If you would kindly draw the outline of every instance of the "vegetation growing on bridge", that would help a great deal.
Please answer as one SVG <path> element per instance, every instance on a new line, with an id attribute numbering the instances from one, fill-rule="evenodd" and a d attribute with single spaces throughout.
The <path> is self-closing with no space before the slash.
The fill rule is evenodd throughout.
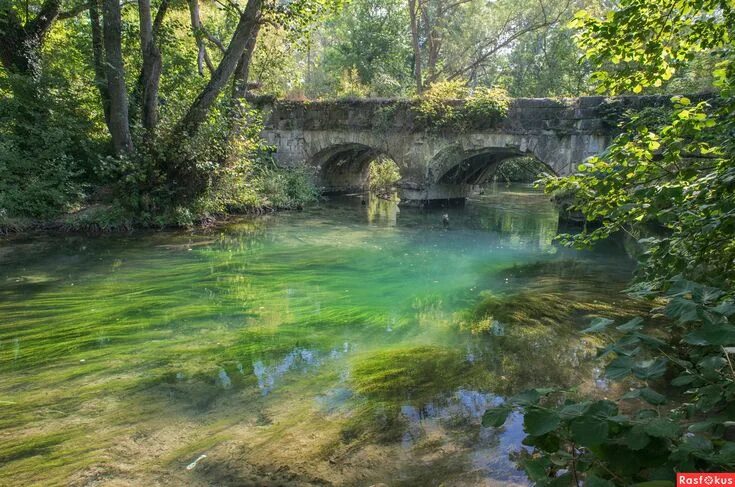
<path id="1" fill-rule="evenodd" d="M 506 91 L 498 88 L 481 88 L 471 91 L 464 82 L 456 81 L 448 81 L 435 84 L 425 92 L 413 103 L 412 107 L 416 114 L 416 120 L 418 128 L 429 130 L 449 130 L 461 132 L 471 129 L 479 129 L 490 128 L 505 117 L 508 111 L 510 99 Z"/>

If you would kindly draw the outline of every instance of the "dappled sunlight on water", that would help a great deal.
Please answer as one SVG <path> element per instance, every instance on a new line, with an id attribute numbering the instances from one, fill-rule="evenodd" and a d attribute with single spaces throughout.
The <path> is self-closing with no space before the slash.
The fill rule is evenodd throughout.
<path id="1" fill-rule="evenodd" d="M 302 212 L 239 220 L 211 231 L 143 233 L 95 237 L 43 236 L 17 238 L 0 243 L 0 485 L 342 485 L 526 485 L 525 478 L 510 458 L 523 446 L 522 416 L 515 412 L 499 430 L 480 427 L 484 409 L 527 387 L 585 385 L 588 394 L 606 393 L 590 360 L 599 344 L 577 332 L 591 317 L 635 308 L 620 295 L 632 266 L 614 246 L 585 254 L 562 249 L 552 242 L 558 230 L 557 213 L 544 196 L 525 187 L 491 188 L 461 209 L 426 211 L 398 207 L 386 200 L 337 199 Z"/>

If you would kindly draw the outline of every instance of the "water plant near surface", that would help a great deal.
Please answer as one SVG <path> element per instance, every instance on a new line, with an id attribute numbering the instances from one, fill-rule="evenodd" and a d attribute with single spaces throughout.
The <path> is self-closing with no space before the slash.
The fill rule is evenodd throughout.
<path id="1" fill-rule="evenodd" d="M 389 218 L 355 198 L 297 212 L 247 219 L 207 230 L 62 237 L 12 238 L 0 251 L 0 375 L 0 459 L 0 484 L 84 485 L 101 479 L 145 485 L 167 478 L 179 484 L 263 483 L 281 476 L 285 484 L 386 482 L 400 474 L 407 484 L 425 481 L 427 464 L 436 479 L 479 483 L 494 479 L 526 482 L 506 454 L 520 447 L 520 416 L 507 433 L 476 443 L 481 413 L 505 395 L 530 387 L 566 387 L 583 382 L 596 391 L 590 348 L 602 340 L 581 344 L 578 327 L 568 320 L 533 320 L 539 305 L 555 298 L 563 310 L 584 308 L 588 314 L 612 304 L 630 273 L 624 256 L 604 252 L 587 256 L 553 247 L 549 231 L 559 218 L 542 194 L 523 188 L 488 193 L 463 211 L 451 209 L 452 231 L 443 229 L 440 213 L 405 209 Z M 466 310 L 483 300 L 488 289 L 496 299 L 495 315 L 507 320 L 505 337 L 463 329 Z M 206 454 L 190 471 L 185 467 Z M 481 466 L 467 469 L 475 457 Z"/>

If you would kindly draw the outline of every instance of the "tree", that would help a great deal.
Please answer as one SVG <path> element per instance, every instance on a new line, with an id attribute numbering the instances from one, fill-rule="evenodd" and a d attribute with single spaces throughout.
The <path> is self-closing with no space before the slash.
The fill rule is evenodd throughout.
<path id="1" fill-rule="evenodd" d="M 330 42 L 325 52 L 321 67 L 332 75 L 335 84 L 340 77 L 355 70 L 361 84 L 369 87 L 372 96 L 387 96 L 401 94 L 410 80 L 410 48 L 406 32 L 407 14 L 402 0 L 381 1 L 371 0 L 356 0 L 348 5 L 329 25 Z"/>
<path id="2" fill-rule="evenodd" d="M 617 9 L 600 18 L 582 11 L 577 15 L 578 39 L 589 61 L 599 69 L 592 75 L 601 93 L 637 92 L 662 89 L 697 56 L 708 53 L 721 60 L 713 73 L 716 91 L 697 100 L 674 95 L 670 106 L 632 115 L 605 153 L 580 165 L 578 175 L 546 180 L 547 190 L 573 196 L 577 208 L 594 224 L 578 234 L 564 237 L 565 242 L 583 247 L 621 231 L 641 246 L 639 273 L 631 292 L 657 300 L 651 317 L 638 317 L 611 330 L 614 320 L 597 318 L 585 333 L 606 333 L 619 338 L 598 353 L 606 361 L 605 378 L 625 381 L 632 389 L 620 399 L 637 401 L 637 406 L 624 408 L 611 401 L 581 401 L 573 395 L 545 390 L 530 391 L 499 408 L 490 409 L 484 419 L 486 425 L 501 425 L 513 404 L 525 408 L 526 443 L 534 447 L 534 453 L 521 456 L 521 463 L 535 483 L 545 486 L 553 481 L 576 485 L 672 485 L 676 471 L 731 471 L 735 466 L 735 448 L 730 421 L 735 405 L 731 347 L 735 344 L 735 301 L 735 246 L 732 236 L 735 232 L 735 116 L 735 7 L 727 0 L 668 0 L 656 3 L 639 0 L 622 0 Z"/>
<path id="3" fill-rule="evenodd" d="M 511 1 L 485 2 L 470 0 L 417 0 L 417 8 L 421 15 L 417 18 L 420 50 L 414 45 L 414 55 L 425 68 L 423 88 L 439 80 L 467 79 L 470 83 L 474 83 L 499 54 L 527 34 L 558 24 L 569 11 L 571 0 L 560 1 L 520 2 Z"/>
<path id="4" fill-rule="evenodd" d="M 125 72 L 122 54 L 121 39 L 121 14 L 119 0 L 103 0 L 103 42 L 105 57 L 105 74 L 107 82 L 107 96 L 109 96 L 109 128 L 115 153 L 119 155 L 132 152 L 133 144 L 129 125 L 127 88 L 125 82 Z"/>

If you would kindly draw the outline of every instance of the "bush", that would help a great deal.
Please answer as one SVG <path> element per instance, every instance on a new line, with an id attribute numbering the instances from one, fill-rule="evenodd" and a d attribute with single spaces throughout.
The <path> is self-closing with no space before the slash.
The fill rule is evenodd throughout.
<path id="1" fill-rule="evenodd" d="M 416 113 L 417 122 L 424 128 L 443 129 L 455 127 L 461 125 L 462 119 L 461 110 L 456 101 L 467 98 L 468 92 L 466 85 L 463 81 L 447 81 L 434 84 L 417 99 L 414 109 Z"/>
<path id="2" fill-rule="evenodd" d="M 437 130 L 448 129 L 462 131 L 470 129 L 484 129 L 492 127 L 506 117 L 510 103 L 510 98 L 505 90 L 497 88 L 478 88 L 471 94 L 463 82 L 459 81 L 438 82 L 415 101 L 414 108 L 416 115 L 416 121 L 421 128 Z"/>
<path id="3" fill-rule="evenodd" d="M 369 171 L 369 187 L 370 191 L 380 194 L 389 194 L 393 189 L 395 184 L 399 181 L 401 177 L 398 166 L 393 160 L 386 158 L 380 158 L 370 163 Z"/>
<path id="4" fill-rule="evenodd" d="M 49 94 L 52 90 L 64 88 L 56 85 L 59 80 L 39 79 L 13 75 L 0 79 L 0 97 L 4 98 L 0 106 L 0 209 L 4 209 L 10 217 L 49 218 L 70 210 L 79 205 L 85 197 L 84 175 L 87 168 L 91 167 L 101 149 L 90 139 L 91 123 L 73 104 L 63 102 Z"/>
<path id="5" fill-rule="evenodd" d="M 270 168 L 262 170 L 258 178 L 258 190 L 262 197 L 261 206 L 276 209 L 290 209 L 299 208 L 308 203 L 316 201 L 319 196 L 319 192 L 314 182 L 314 176 L 308 169 L 302 168 L 285 169 L 275 168 Z"/>
<path id="6" fill-rule="evenodd" d="M 468 98 L 464 106 L 465 120 L 468 125 L 476 129 L 489 128 L 495 125 L 506 117 L 510 103 L 510 98 L 508 94 L 505 90 L 498 88 L 486 88 L 482 87 L 475 90 L 470 98 Z"/>

